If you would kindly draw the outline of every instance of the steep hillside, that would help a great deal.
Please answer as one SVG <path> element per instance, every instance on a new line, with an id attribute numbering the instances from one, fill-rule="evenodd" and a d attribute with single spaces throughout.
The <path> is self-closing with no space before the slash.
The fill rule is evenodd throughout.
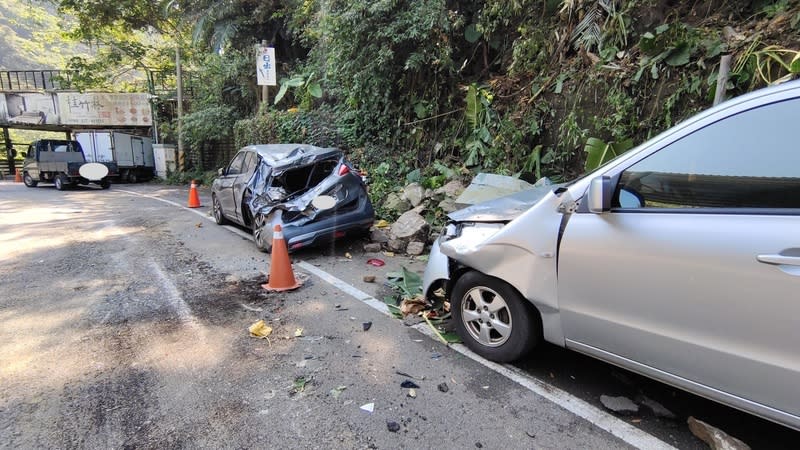
<path id="1" fill-rule="evenodd" d="M 70 42 L 62 35 L 65 18 L 58 15 L 55 6 L 49 3 L 30 0 L 0 0 L 0 70 L 62 69 L 70 57 L 89 54 L 89 47 Z"/>

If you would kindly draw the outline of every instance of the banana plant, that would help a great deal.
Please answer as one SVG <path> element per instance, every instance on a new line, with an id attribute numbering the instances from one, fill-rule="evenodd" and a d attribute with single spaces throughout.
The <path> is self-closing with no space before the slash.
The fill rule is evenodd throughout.
<path id="1" fill-rule="evenodd" d="M 283 78 L 280 83 L 280 88 L 275 98 L 274 103 L 276 105 L 280 102 L 287 92 L 289 88 L 294 88 L 296 92 L 296 96 L 301 99 L 301 106 L 308 107 L 311 103 L 311 97 L 317 98 L 321 98 L 323 94 L 321 86 L 319 82 L 314 80 L 315 73 L 297 75 L 290 78 Z"/>
<path id="2" fill-rule="evenodd" d="M 614 158 L 624 153 L 632 148 L 633 144 L 631 139 L 626 139 L 616 142 L 606 142 L 597 138 L 591 137 L 587 139 L 584 149 L 587 153 L 584 170 L 588 172 L 597 168 Z"/>

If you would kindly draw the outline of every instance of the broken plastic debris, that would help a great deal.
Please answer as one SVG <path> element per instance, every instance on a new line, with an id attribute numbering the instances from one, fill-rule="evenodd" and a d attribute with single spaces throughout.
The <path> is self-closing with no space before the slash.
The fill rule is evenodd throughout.
<path id="1" fill-rule="evenodd" d="M 270 335 L 272 331 L 271 327 L 267 326 L 264 320 L 259 320 L 250 326 L 248 329 L 250 336 L 260 338 L 266 338 Z"/>
<path id="2" fill-rule="evenodd" d="M 383 254 L 388 257 L 394 257 L 396 253 L 388 251 L 384 251 Z"/>
<path id="3" fill-rule="evenodd" d="M 297 337 L 302 337 L 303 335 L 303 328 L 297 328 L 294 333 L 294 336 Z"/>
<path id="4" fill-rule="evenodd" d="M 390 227 L 390 226 L 389 222 L 383 219 L 380 219 L 373 225 L 377 228 L 386 228 Z"/>
<path id="5" fill-rule="evenodd" d="M 348 252 L 346 252 L 344 256 L 348 259 L 352 259 L 352 255 Z"/>
<path id="6" fill-rule="evenodd" d="M 367 260 L 367 264 L 369 264 L 376 267 L 381 267 L 385 265 L 385 263 L 383 260 L 375 258 L 370 258 L 372 259 Z"/>
<path id="7" fill-rule="evenodd" d="M 363 322 L 362 325 L 363 331 L 367 331 L 371 328 L 372 324 L 371 320 L 370 322 Z"/>
<path id="8" fill-rule="evenodd" d="M 406 380 L 401 383 L 401 387 L 404 388 L 408 388 L 412 389 L 415 388 L 419 388 L 419 386 L 412 381 L 408 380 Z"/>
<path id="9" fill-rule="evenodd" d="M 407 394 L 408 397 L 412 398 L 416 398 L 417 396 L 416 390 L 414 388 L 410 388 Z"/>
<path id="10" fill-rule="evenodd" d="M 362 410 L 372 413 L 374 410 L 374 403 L 369 403 L 364 405 L 363 405 L 359 408 Z"/>

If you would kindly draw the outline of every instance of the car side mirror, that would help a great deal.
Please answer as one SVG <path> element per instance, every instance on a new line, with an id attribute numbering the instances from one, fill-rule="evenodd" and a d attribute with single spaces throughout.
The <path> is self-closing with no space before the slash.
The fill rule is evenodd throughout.
<path id="1" fill-rule="evenodd" d="M 217 172 L 218 174 L 218 176 L 224 176 L 225 172 L 224 174 L 224 168 L 219 168 Z"/>
<path id="2" fill-rule="evenodd" d="M 592 179 L 587 194 L 588 207 L 589 211 L 598 214 L 609 211 L 611 207 L 612 187 L 611 178 L 607 176 L 602 176 Z"/>

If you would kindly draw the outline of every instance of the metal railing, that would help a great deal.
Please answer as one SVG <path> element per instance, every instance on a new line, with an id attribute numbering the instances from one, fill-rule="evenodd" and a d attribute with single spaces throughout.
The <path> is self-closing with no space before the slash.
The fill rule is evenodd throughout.
<path id="1" fill-rule="evenodd" d="M 4 70 L 0 72 L 0 90 L 5 91 L 25 91 L 34 90 L 65 89 L 69 87 L 72 71 L 64 70 Z"/>

